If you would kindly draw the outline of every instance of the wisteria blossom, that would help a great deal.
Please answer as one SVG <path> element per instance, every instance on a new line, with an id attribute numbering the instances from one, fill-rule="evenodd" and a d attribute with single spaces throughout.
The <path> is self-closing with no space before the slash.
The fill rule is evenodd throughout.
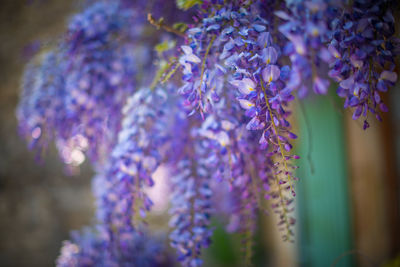
<path id="1" fill-rule="evenodd" d="M 70 241 L 64 241 L 57 266 L 173 266 L 175 261 L 184 267 L 204 266 L 203 253 L 211 243 L 213 235 L 212 218 L 220 216 L 227 220 L 226 231 L 241 234 L 244 254 L 242 266 L 251 266 L 258 214 L 266 213 L 277 217 L 277 228 L 286 242 L 296 240 L 293 228 L 296 222 L 293 212 L 296 195 L 297 165 L 299 158 L 294 151 L 298 135 L 292 123 L 297 111 L 295 103 L 315 94 L 326 95 L 332 90 L 344 99 L 344 108 L 352 108 L 353 120 L 363 117 L 365 130 L 372 113 L 379 121 L 388 108 L 382 101 L 383 95 L 397 83 L 396 58 L 399 52 L 399 41 L 395 36 L 395 22 L 392 12 L 395 1 L 381 0 L 328 1 L 220 0 L 177 1 L 177 7 L 164 0 L 149 1 L 135 0 L 106 1 L 85 1 L 80 11 L 68 20 L 66 34 L 50 49 L 42 51 L 27 64 L 21 85 L 22 90 L 17 111 L 20 134 L 39 155 L 54 141 L 62 161 L 70 168 L 77 168 L 87 157 L 96 173 L 93 179 L 93 189 L 97 210 L 92 226 L 81 232 L 73 232 Z M 153 202 L 146 190 L 155 184 L 154 174 L 159 167 L 167 169 L 169 194 L 164 201 L 169 202 L 168 240 L 175 253 L 172 257 L 159 239 L 148 228 Z"/>

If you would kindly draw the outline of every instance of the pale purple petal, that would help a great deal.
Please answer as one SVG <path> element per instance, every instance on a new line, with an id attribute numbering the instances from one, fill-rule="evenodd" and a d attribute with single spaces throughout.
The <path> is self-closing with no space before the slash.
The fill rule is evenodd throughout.
<path id="1" fill-rule="evenodd" d="M 380 76 L 380 79 L 387 80 L 394 83 L 395 81 L 396 83 L 397 78 L 397 74 L 395 72 L 387 71 L 386 70 L 382 72 Z"/>
<path id="2" fill-rule="evenodd" d="M 278 66 L 274 65 L 268 65 L 262 72 L 263 79 L 268 83 L 275 81 L 279 78 L 280 74 L 280 70 Z"/>
<path id="3" fill-rule="evenodd" d="M 328 48 L 329 52 L 331 53 L 333 57 L 338 58 L 342 57 L 341 56 L 337 49 L 332 45 L 329 45 Z"/>
<path id="4" fill-rule="evenodd" d="M 240 106 L 245 109 L 249 109 L 255 106 L 255 104 L 245 99 L 238 99 L 239 101 Z"/>
<path id="5" fill-rule="evenodd" d="M 186 55 L 185 58 L 186 61 L 195 63 L 199 63 L 201 62 L 200 58 L 193 54 L 189 54 L 191 55 Z"/>
<path id="6" fill-rule="evenodd" d="M 193 51 L 191 47 L 189 46 L 184 46 L 186 45 L 180 47 L 182 48 L 182 49 L 185 54 L 189 55 L 193 53 Z"/>
<path id="7" fill-rule="evenodd" d="M 264 58 L 264 59 L 266 62 L 266 64 L 275 64 L 277 60 L 278 56 L 277 52 L 275 48 L 270 46 L 263 50 Z"/>
<path id="8" fill-rule="evenodd" d="M 317 76 L 314 80 L 313 89 L 315 93 L 320 94 L 326 94 L 328 91 L 329 81 L 325 79 L 321 78 Z"/>
<path id="9" fill-rule="evenodd" d="M 283 11 L 277 11 L 273 13 L 275 14 L 275 15 L 280 18 L 284 20 L 290 20 L 290 16 L 288 14 Z"/>
<path id="10" fill-rule="evenodd" d="M 351 89 L 354 85 L 354 76 L 352 76 L 347 79 L 340 82 L 340 86 L 345 89 Z"/>
<path id="11" fill-rule="evenodd" d="M 289 38 L 292 42 L 295 48 L 296 52 L 300 55 L 305 55 L 307 50 L 305 44 L 303 37 L 298 35 L 290 35 Z"/>

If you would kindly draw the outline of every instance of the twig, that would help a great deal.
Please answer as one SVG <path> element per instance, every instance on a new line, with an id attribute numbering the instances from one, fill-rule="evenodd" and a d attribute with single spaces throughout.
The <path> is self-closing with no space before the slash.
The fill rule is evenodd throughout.
<path id="1" fill-rule="evenodd" d="M 164 23 L 160 21 L 156 21 L 150 12 L 149 14 L 148 12 L 147 19 L 149 22 L 151 24 L 157 28 L 158 30 L 162 29 L 168 32 L 173 33 L 184 38 L 186 38 L 186 35 L 183 33 L 169 26 L 164 24 Z"/>

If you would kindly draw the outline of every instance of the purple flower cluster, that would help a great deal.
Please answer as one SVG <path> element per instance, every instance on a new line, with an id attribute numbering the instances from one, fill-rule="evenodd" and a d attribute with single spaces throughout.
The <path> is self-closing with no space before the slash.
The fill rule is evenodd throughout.
<path id="1" fill-rule="evenodd" d="M 252 243 L 258 213 L 267 210 L 263 202 L 268 201 L 278 219 L 278 226 L 285 240 L 292 240 L 295 220 L 291 214 L 295 195 L 294 185 L 297 166 L 293 164 L 298 157 L 292 153 L 293 141 L 297 136 L 291 130 L 291 109 L 295 97 L 306 97 L 310 87 L 316 94 L 327 94 L 331 77 L 338 85 L 337 94 L 345 99 L 345 107 L 354 108 L 353 119 L 373 113 L 381 121 L 380 112 L 388 110 L 381 100 L 381 93 L 390 89 L 397 80 L 394 57 L 399 52 L 399 42 L 395 37 L 391 1 L 354 0 L 350 7 L 341 1 L 318 0 L 314 1 L 287 0 L 284 4 L 276 0 L 203 0 L 189 13 L 178 13 L 163 0 L 155 1 L 87 1 L 84 10 L 70 19 L 67 34 L 57 49 L 37 56 L 26 68 L 20 103 L 17 110 L 21 133 L 34 148 L 43 149 L 54 140 L 62 158 L 67 165 L 78 166 L 88 155 L 97 173 L 92 184 L 98 205 L 96 229 L 73 235 L 72 241 L 65 242 L 58 266 L 161 266 L 164 261 L 162 250 L 142 233 L 145 218 L 153 204 L 145 189 L 154 186 L 153 174 L 160 165 L 168 167 L 171 175 L 168 180 L 171 190 L 170 240 L 183 267 L 202 266 L 201 252 L 211 241 L 210 217 L 218 207 L 216 200 L 230 205 L 222 212 L 229 217 L 228 230 L 243 234 L 246 266 L 251 263 Z M 179 23 L 169 27 L 164 19 L 173 21 L 193 14 L 192 24 Z M 161 37 L 154 33 L 153 27 L 169 32 Z M 179 5 L 190 8 L 195 2 L 179 1 Z M 166 17 L 160 18 L 160 6 L 165 7 Z M 168 83 L 161 89 L 159 82 Z M 151 14 L 142 14 L 145 8 Z M 146 15 L 150 22 L 144 25 Z M 173 34 L 182 39 L 173 40 Z M 366 120 L 363 128 L 369 128 Z"/>
<path id="2" fill-rule="evenodd" d="M 79 136 L 88 143 L 87 152 L 92 161 L 104 162 L 105 158 L 98 158 L 102 155 L 107 155 L 111 150 L 119 130 L 122 117 L 121 110 L 128 95 L 133 92 L 135 84 L 135 56 L 132 41 L 128 43 L 123 39 L 129 39 L 129 23 L 132 19 L 133 12 L 120 10 L 118 2 L 107 2 L 101 1 L 91 5 L 82 12 L 71 19 L 68 29 L 68 36 L 63 44 L 65 51 L 64 63 L 66 67 L 65 78 L 65 89 L 68 93 L 65 98 L 65 111 L 64 128 L 59 134 L 61 140 L 57 142 L 60 150 L 64 150 L 75 136 Z M 61 156 L 69 155 L 68 151 Z"/>
<path id="3" fill-rule="evenodd" d="M 354 108 L 353 119 L 356 120 L 362 115 L 367 119 L 368 111 L 375 115 L 378 120 L 381 120 L 380 111 L 386 112 L 388 109 L 382 101 L 380 93 L 387 91 L 397 80 L 397 75 L 394 71 L 395 66 L 394 57 L 397 53 L 398 49 L 398 39 L 394 38 L 394 19 L 389 7 L 390 3 L 387 1 L 362 1 L 356 0 L 351 10 L 344 10 L 340 18 L 335 19 L 332 23 L 334 27 L 333 38 L 328 48 L 334 57 L 329 74 L 339 85 L 337 92 L 339 96 L 345 98 L 344 108 Z M 364 129 L 370 127 L 366 119 L 364 121 Z"/>
<path id="4" fill-rule="evenodd" d="M 170 212 L 171 216 L 170 225 L 173 229 L 170 234 L 171 246 L 177 250 L 179 260 L 184 267 L 197 267 L 202 265 L 202 260 L 200 259 L 201 249 L 209 245 L 212 232 L 209 228 L 211 212 L 213 211 L 211 199 L 212 193 L 210 186 L 211 179 L 210 175 L 211 171 L 208 167 L 204 156 L 207 152 L 197 135 L 196 128 L 189 128 L 187 134 L 182 141 L 189 143 L 181 153 L 181 158 L 173 167 L 171 181 L 172 191 Z"/>
<path id="5" fill-rule="evenodd" d="M 62 267 L 88 266 L 121 267 L 132 267 L 136 266 L 147 267 L 164 267 L 171 266 L 171 260 L 168 255 L 165 248 L 160 241 L 162 241 L 160 238 L 151 236 L 145 233 L 131 232 L 121 236 L 119 240 L 110 245 L 108 235 L 100 225 L 95 229 L 87 228 L 80 232 L 76 231 L 72 233 L 71 241 L 64 241 L 61 251 L 61 255 L 57 258 L 57 266 Z"/>
<path id="6" fill-rule="evenodd" d="M 163 156 L 160 152 L 167 136 L 165 130 L 167 126 L 166 115 L 164 110 L 168 104 L 166 92 L 159 88 L 152 91 L 147 88 L 139 89 L 129 100 L 123 110 L 125 116 L 122 122 L 122 128 L 118 136 L 118 142 L 112 152 L 104 175 L 99 175 L 95 184 L 95 190 L 98 200 L 98 219 L 105 224 L 109 231 L 115 231 L 117 236 L 123 233 L 130 233 L 135 227 L 151 208 L 152 202 L 143 190 L 144 188 L 153 186 L 154 182 L 152 178 L 152 174 L 162 162 Z"/>
<path id="7" fill-rule="evenodd" d="M 63 87 L 64 81 L 61 75 L 61 68 L 53 67 L 61 64 L 59 55 L 53 51 L 38 56 L 30 63 L 26 67 L 22 83 L 21 99 L 17 109 L 17 117 L 19 121 L 19 127 L 20 133 L 29 143 L 29 147 L 41 150 L 46 148 L 48 143 L 55 137 L 54 129 L 58 128 L 61 124 L 60 119 L 60 111 L 63 107 L 63 102 L 62 98 L 64 94 Z M 42 62 L 35 62 L 40 59 Z"/>
<path id="8" fill-rule="evenodd" d="M 340 5 L 340 1 L 319 0 L 315 1 L 287 1 L 287 11 L 277 10 L 275 15 L 286 22 L 279 26 L 279 30 L 288 40 L 283 52 L 289 57 L 292 64 L 292 68 L 287 86 L 293 90 L 298 89 L 298 97 L 302 98 L 306 96 L 308 92 L 308 87 L 312 87 L 313 91 L 317 94 L 326 94 L 330 83 L 323 71 L 326 66 L 326 64 L 330 62 L 332 57 L 325 45 L 330 35 L 330 30 L 329 23 L 336 15 L 336 5 Z"/>
<path id="9" fill-rule="evenodd" d="M 102 1 L 90 5 L 82 12 L 74 16 L 69 23 L 68 33 L 57 49 L 42 55 L 42 63 L 30 63 L 26 70 L 20 104 L 17 111 L 17 116 L 20 122 L 20 131 L 23 136 L 30 141 L 32 147 L 43 149 L 50 141 L 54 140 L 59 151 L 60 156 L 67 165 L 75 167 L 81 164 L 85 158 L 85 151 L 93 162 L 104 163 L 106 155 L 111 151 L 121 124 L 122 115 L 121 110 L 127 96 L 133 92 L 135 83 L 135 55 L 132 42 L 133 38 L 129 31 L 132 12 L 120 10 L 117 2 L 110 2 Z"/>
<path id="10" fill-rule="evenodd" d="M 288 189 L 294 197 L 293 178 L 293 171 L 296 167 L 291 165 L 291 160 L 299 157 L 289 154 L 292 147 L 290 140 L 298 137 L 290 131 L 290 124 L 287 119 L 291 112 L 287 110 L 288 103 L 294 99 L 292 94 L 293 88 L 286 86 L 292 70 L 288 67 L 280 65 L 279 59 L 282 53 L 278 45 L 274 43 L 271 36 L 273 29 L 266 20 L 262 18 L 256 3 L 246 9 L 239 5 L 219 6 L 211 6 L 197 26 L 188 30 L 189 46 L 182 46 L 183 54 L 180 59 L 183 69 L 183 87 L 179 90 L 185 97 L 191 108 L 199 107 L 201 113 L 205 112 L 212 113 L 205 121 L 203 132 L 203 136 L 211 140 L 218 141 L 212 147 L 216 148 L 212 155 L 214 159 L 219 158 L 220 163 L 217 169 L 220 176 L 228 175 L 231 182 L 242 177 L 245 181 L 249 181 L 247 170 L 239 164 L 236 170 L 232 168 L 239 159 L 246 156 L 247 151 L 238 151 L 234 144 L 245 139 L 246 134 L 238 138 L 233 138 L 234 134 L 222 129 L 222 125 L 232 124 L 231 128 L 236 129 L 241 123 L 247 123 L 246 129 L 259 133 L 258 150 L 265 150 L 264 157 L 273 157 L 274 175 L 270 180 L 277 181 L 283 191 L 280 195 L 282 205 L 274 206 L 285 208 Z M 238 89 L 237 93 L 227 92 L 227 81 Z M 251 119 L 247 122 L 243 117 L 237 107 L 237 102 L 244 111 L 244 115 Z M 214 14 L 210 18 L 207 14 Z M 228 112 L 226 106 L 231 108 Z M 237 173 L 231 172 L 241 170 Z"/>

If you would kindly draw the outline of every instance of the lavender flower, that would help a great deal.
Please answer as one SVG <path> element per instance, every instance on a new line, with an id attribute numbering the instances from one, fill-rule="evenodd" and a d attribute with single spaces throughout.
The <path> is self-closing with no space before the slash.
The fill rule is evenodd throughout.
<path id="1" fill-rule="evenodd" d="M 165 110 L 167 103 L 167 95 L 161 88 L 154 91 L 144 88 L 135 93 L 128 101 L 127 105 L 124 108 L 125 117 L 122 123 L 122 129 L 118 137 L 118 142 L 112 152 L 104 176 L 99 176 L 95 185 L 95 189 L 98 200 L 98 219 L 108 227 L 109 231 L 115 231 L 116 235 L 131 231 L 139 224 L 141 218 L 145 217 L 146 212 L 150 210 L 152 202 L 148 196 L 144 192 L 143 188 L 153 186 L 154 182 L 151 176 L 162 161 L 163 157 L 160 150 L 164 143 L 166 138 L 166 130 Z"/>
<path id="2" fill-rule="evenodd" d="M 109 244 L 110 241 L 101 226 L 94 228 L 87 228 L 80 232 L 74 231 L 71 236 L 71 241 L 64 241 L 61 253 L 57 260 L 57 266 L 62 267 L 105 266 L 122 266 L 163 267 L 172 266 L 170 258 L 164 246 L 160 242 L 160 238 L 137 232 L 131 232 L 121 236 L 118 243 Z"/>
<path id="3" fill-rule="evenodd" d="M 66 112 L 63 124 L 69 126 L 59 130 L 60 140 L 56 143 L 61 151 L 69 145 L 71 139 L 78 135 L 88 143 L 87 152 L 92 161 L 105 162 L 103 156 L 110 152 L 119 129 L 122 117 L 121 110 L 127 96 L 133 92 L 135 81 L 135 63 L 134 46 L 115 39 L 112 35 L 119 34 L 121 38 L 129 39 L 129 23 L 133 14 L 131 9 L 124 11 L 119 8 L 118 2 L 98 2 L 89 6 L 81 13 L 73 17 L 69 23 L 68 36 L 63 45 L 66 51 L 64 60 L 66 65 L 65 82 L 65 89 L 68 93 L 64 99 Z"/>
<path id="4" fill-rule="evenodd" d="M 20 134 L 28 140 L 30 148 L 38 149 L 40 155 L 40 150 L 45 149 L 47 145 L 54 137 L 54 131 L 60 124 L 60 119 L 63 114 L 63 98 L 65 94 L 64 87 L 64 80 L 61 75 L 62 66 L 59 55 L 54 50 L 36 57 L 26 68 L 22 84 L 21 100 L 17 108 L 17 116 L 19 123 Z M 55 68 L 58 64 L 60 68 Z M 41 59 L 41 62 L 36 62 Z"/>
<path id="5" fill-rule="evenodd" d="M 287 6 L 286 10 L 278 10 L 275 14 L 285 22 L 279 26 L 279 30 L 288 40 L 284 50 L 285 54 L 289 56 L 292 64 L 292 70 L 287 87 L 293 90 L 298 90 L 298 96 L 303 99 L 308 93 L 308 87 L 312 87 L 313 91 L 318 94 L 326 94 L 330 83 L 323 71 L 332 58 L 326 46 L 327 41 L 331 34 L 331 30 L 329 22 L 337 16 L 337 7 L 341 5 L 341 1 L 317 0 L 319 1 L 287 1 Z"/>
<path id="6" fill-rule="evenodd" d="M 171 177 L 172 187 L 171 207 L 170 212 L 171 216 L 170 225 L 173 229 L 170 235 L 171 244 L 177 251 L 179 260 L 183 266 L 192 267 L 202 266 L 202 260 L 200 259 L 201 249 L 209 245 L 212 232 L 209 228 L 211 211 L 212 213 L 211 198 L 212 192 L 210 188 L 210 171 L 205 160 L 206 151 L 200 142 L 194 141 L 199 139 L 196 132 L 196 128 L 189 128 L 185 139 L 181 141 L 188 143 L 181 155 L 181 159 L 173 167 L 173 176 Z"/>
<path id="7" fill-rule="evenodd" d="M 353 119 L 373 113 L 380 120 L 380 112 L 388 111 L 381 98 L 381 92 L 389 91 L 397 80 L 394 57 L 398 52 L 398 40 L 394 37 L 394 19 L 390 11 L 391 1 L 355 0 L 351 7 L 340 1 L 319 0 L 313 1 L 287 0 L 284 4 L 278 1 L 208 0 L 179 3 L 184 8 L 200 4 L 183 17 L 194 14 L 192 24 L 179 23 L 170 27 L 161 17 L 159 6 L 165 7 L 164 1 L 148 2 L 143 0 L 88 1 L 83 10 L 70 19 L 66 36 L 56 49 L 38 56 L 27 66 L 22 86 L 23 90 L 17 112 L 21 134 L 27 139 L 31 147 L 41 150 L 54 141 L 64 162 L 71 166 L 79 166 L 87 155 L 97 172 L 93 185 L 98 207 L 96 229 L 73 234 L 72 240 L 65 243 L 58 261 L 58 266 L 161 266 L 165 261 L 163 250 L 144 234 L 144 221 L 153 204 L 145 189 L 154 185 L 152 174 L 162 164 L 168 165 L 171 171 L 170 243 L 176 250 L 182 266 L 193 267 L 202 265 L 201 253 L 211 241 L 210 217 L 218 207 L 213 200 L 230 202 L 230 208 L 221 212 L 229 217 L 228 231 L 242 233 L 245 265 L 251 264 L 253 235 L 256 227 L 256 215 L 266 209 L 262 203 L 267 200 L 278 217 L 278 226 L 285 240 L 292 240 L 294 219 L 291 214 L 295 195 L 294 184 L 296 180 L 294 160 L 300 158 L 292 153 L 293 141 L 298 136 L 292 132 L 290 121 L 290 106 L 295 97 L 306 97 L 311 88 L 316 94 L 327 94 L 330 85 L 329 76 L 339 84 L 337 94 L 345 99 L 345 107 L 354 108 Z M 152 32 L 153 27 L 180 36 L 178 41 L 167 34 L 162 36 L 163 43 L 156 45 L 155 52 L 151 49 L 161 39 Z M 174 21 L 181 16 L 172 8 L 167 10 L 166 18 Z M 178 51 L 170 51 L 177 43 Z M 168 83 L 161 89 L 159 82 Z M 154 12 L 143 15 L 143 10 Z M 370 126 L 365 119 L 364 128 Z"/>
<path id="8" fill-rule="evenodd" d="M 340 84 L 337 90 L 339 96 L 345 98 L 344 108 L 354 108 L 353 117 L 354 120 L 358 119 L 361 115 L 367 118 L 369 112 L 375 115 L 378 120 L 381 120 L 380 111 L 386 112 L 387 108 L 381 99 L 380 92 L 386 92 L 397 80 L 397 75 L 394 71 L 395 65 L 394 59 L 398 42 L 394 37 L 394 19 L 389 8 L 390 4 L 385 1 L 355 1 L 352 9 L 348 11 L 344 10 L 342 16 L 332 22 L 335 30 L 333 34 L 332 42 L 329 46 L 329 50 L 335 59 L 331 64 L 330 76 Z M 366 119 L 364 121 L 364 129 L 370 127 Z"/>
<path id="9" fill-rule="evenodd" d="M 192 115 L 197 108 L 206 117 L 201 130 L 201 135 L 208 139 L 207 146 L 210 152 L 209 162 L 215 162 L 209 167 L 217 170 L 214 175 L 219 180 L 228 179 L 231 185 L 242 186 L 241 191 L 253 180 L 257 181 L 256 177 L 249 175 L 247 166 L 239 163 L 241 159 L 252 154 L 245 151 L 239 151 L 236 145 L 246 139 L 247 134 L 236 135 L 235 131 L 240 130 L 239 126 L 247 120 L 240 111 L 240 107 L 245 110 L 244 115 L 252 119 L 246 125 L 247 130 L 259 132 L 259 145 L 252 153 L 266 149 L 264 156 L 273 157 L 277 156 L 272 163 L 268 159 L 264 159 L 264 166 L 274 175 L 259 182 L 265 183 L 267 188 L 272 181 L 276 181 L 281 190 L 279 205 L 274 205 L 283 215 L 285 222 L 289 220 L 287 214 L 289 210 L 286 206 L 290 197 L 285 193 L 289 190 L 293 196 L 295 195 L 292 183 L 294 166 L 289 161 L 299 157 L 288 154 L 292 147 L 289 140 L 296 137 L 290 130 L 290 125 L 287 119 L 290 112 L 285 109 L 289 102 L 293 100 L 292 88 L 286 86 L 290 73 L 290 67 L 279 65 L 279 59 L 282 54 L 278 45 L 274 43 L 270 33 L 274 30 L 261 15 L 257 8 L 261 3 L 257 2 L 246 8 L 241 8 L 234 3 L 221 8 L 217 5 L 209 5 L 206 13 L 198 25 L 188 30 L 190 46 L 182 46 L 183 53 L 179 61 L 183 67 L 183 80 L 184 84 L 179 91 L 186 99 L 187 105 Z M 289 239 L 292 234 L 289 223 L 284 224 L 288 227 L 284 238 Z M 238 91 L 225 89 L 227 79 Z M 258 207 L 253 200 L 258 196 L 257 192 L 249 205 L 256 210 Z M 232 125 L 230 130 L 222 128 L 223 122 L 228 122 Z M 322 81 L 318 81 L 317 86 L 322 87 L 326 84 Z M 216 34 L 214 30 L 219 30 L 221 34 Z M 211 13 L 213 17 L 206 17 Z M 275 195 L 275 191 L 268 192 Z"/>

